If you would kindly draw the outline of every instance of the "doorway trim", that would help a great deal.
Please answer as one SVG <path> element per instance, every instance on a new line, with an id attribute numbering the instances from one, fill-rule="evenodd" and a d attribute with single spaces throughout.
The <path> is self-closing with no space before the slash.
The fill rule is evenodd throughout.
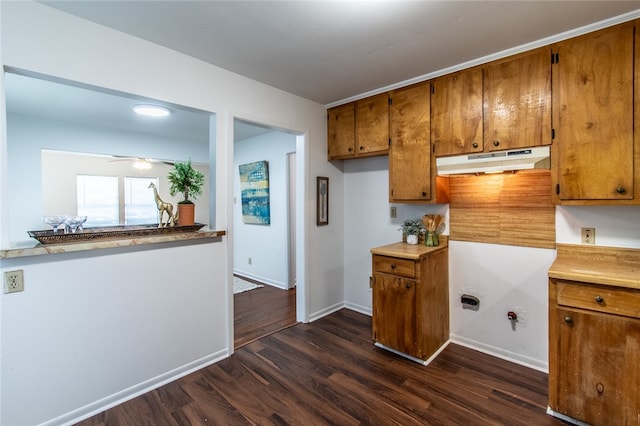
<path id="1" fill-rule="evenodd" d="M 296 286 L 296 224 L 296 189 L 297 185 L 296 176 L 296 171 L 297 154 L 295 151 L 286 153 L 287 175 L 286 183 L 287 185 L 287 214 L 288 218 L 287 225 L 287 248 L 288 266 L 286 282 L 288 290 Z"/>

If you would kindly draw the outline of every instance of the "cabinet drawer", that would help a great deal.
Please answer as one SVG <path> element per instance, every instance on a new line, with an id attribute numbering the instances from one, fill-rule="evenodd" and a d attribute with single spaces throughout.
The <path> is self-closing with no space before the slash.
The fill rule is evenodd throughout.
<path id="1" fill-rule="evenodd" d="M 379 272 L 403 276 L 406 277 L 415 278 L 415 261 L 411 260 L 392 257 L 378 256 L 374 256 L 373 260 L 374 264 L 374 271 Z"/>
<path id="2" fill-rule="evenodd" d="M 594 285 L 563 282 L 557 282 L 557 303 L 560 305 L 631 317 L 640 318 L 640 291 L 616 287 Z"/>

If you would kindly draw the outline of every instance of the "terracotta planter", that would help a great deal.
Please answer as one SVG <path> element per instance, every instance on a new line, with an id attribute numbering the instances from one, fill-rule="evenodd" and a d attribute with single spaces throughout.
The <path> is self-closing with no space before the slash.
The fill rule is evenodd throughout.
<path id="1" fill-rule="evenodd" d="M 192 226 L 195 222 L 195 204 L 184 204 L 178 203 L 178 226 Z"/>

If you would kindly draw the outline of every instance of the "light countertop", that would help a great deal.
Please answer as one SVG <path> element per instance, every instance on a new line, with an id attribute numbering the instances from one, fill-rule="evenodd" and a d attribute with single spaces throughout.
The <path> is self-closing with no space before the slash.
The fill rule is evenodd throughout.
<path id="1" fill-rule="evenodd" d="M 557 248 L 557 257 L 547 273 L 550 278 L 560 279 L 606 285 L 612 285 L 629 288 L 640 289 L 640 249 L 578 245 L 559 244 Z"/>
<path id="2" fill-rule="evenodd" d="M 0 258 L 13 258 L 85 251 L 100 249 L 120 247 L 127 247 L 172 242 L 208 239 L 214 239 L 226 235 L 226 231 L 203 229 L 195 232 L 181 232 L 151 236 L 143 236 L 130 238 L 114 239 L 89 242 L 80 242 L 60 244 L 41 244 L 34 240 L 33 244 L 24 245 L 0 250 Z"/>
<path id="3" fill-rule="evenodd" d="M 439 236 L 440 241 L 438 246 L 434 247 L 428 247 L 423 244 L 410 245 L 404 242 L 400 242 L 378 247 L 371 249 L 371 254 L 388 256 L 413 260 L 418 260 L 422 256 L 444 249 L 448 247 L 448 240 L 447 236 Z"/>

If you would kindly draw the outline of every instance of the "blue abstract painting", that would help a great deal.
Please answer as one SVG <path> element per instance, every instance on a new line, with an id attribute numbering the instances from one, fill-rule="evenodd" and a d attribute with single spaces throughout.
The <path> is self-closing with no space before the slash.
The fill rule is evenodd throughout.
<path id="1" fill-rule="evenodd" d="M 267 160 L 242 165 L 239 165 L 239 170 L 242 210 L 243 223 L 252 224 L 270 225 L 269 177 Z"/>

